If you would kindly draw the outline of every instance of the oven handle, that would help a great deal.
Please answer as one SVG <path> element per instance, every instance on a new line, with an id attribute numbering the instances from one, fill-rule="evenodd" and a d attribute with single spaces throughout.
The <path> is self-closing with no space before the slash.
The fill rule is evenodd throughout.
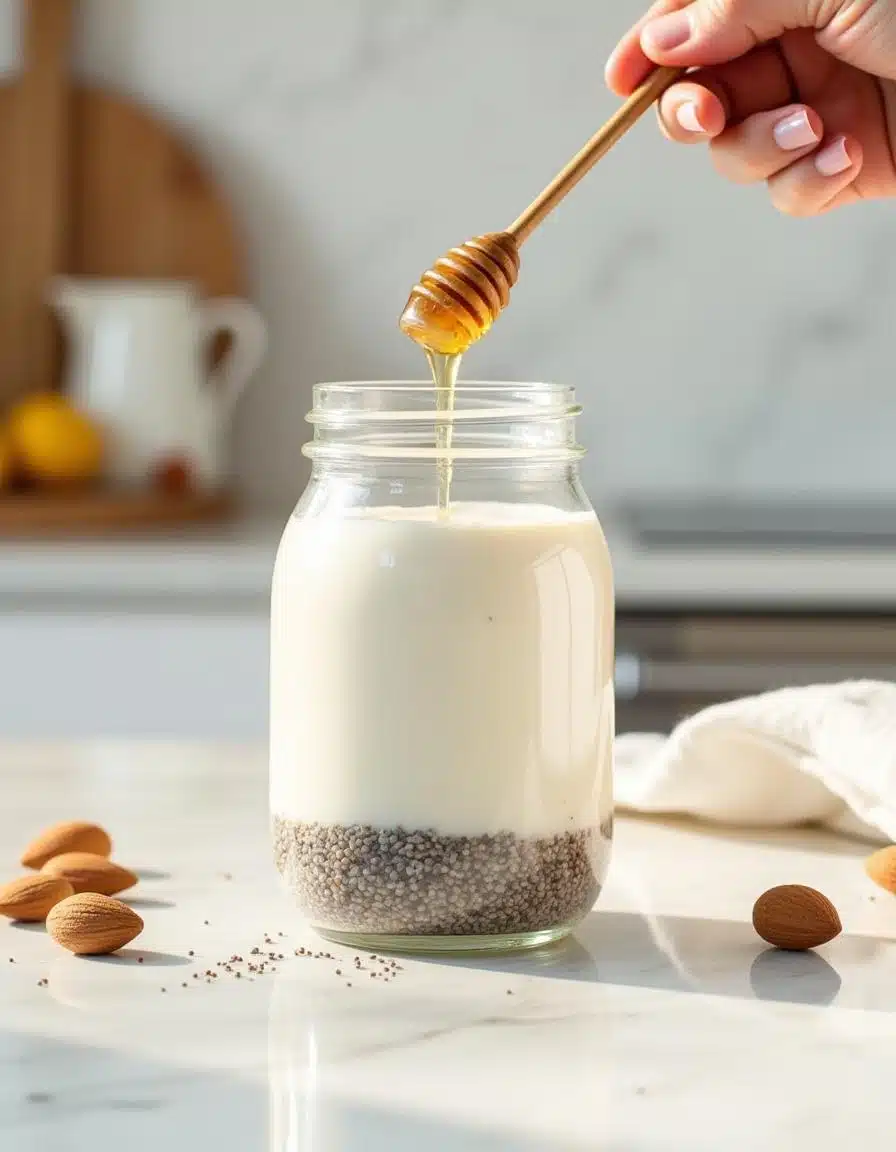
<path id="1" fill-rule="evenodd" d="M 633 700 L 637 698 L 687 695 L 728 698 L 759 693 L 779 688 L 865 679 L 891 681 L 896 680 L 896 664 L 807 662 L 787 663 L 742 660 L 738 662 L 681 660 L 645 657 L 629 652 L 619 652 L 616 659 L 615 672 L 616 695 L 621 700 Z"/>

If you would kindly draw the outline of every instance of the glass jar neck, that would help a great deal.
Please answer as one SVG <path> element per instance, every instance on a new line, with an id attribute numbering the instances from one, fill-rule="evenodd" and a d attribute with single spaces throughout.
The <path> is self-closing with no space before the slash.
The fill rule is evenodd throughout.
<path id="1" fill-rule="evenodd" d="M 504 384 L 465 382 L 453 389 L 449 398 L 437 391 L 430 382 L 378 384 L 321 384 L 314 389 L 314 408 L 308 418 L 314 429 L 313 440 L 303 449 L 316 468 L 383 462 L 395 467 L 449 460 L 455 468 L 504 467 L 533 468 L 574 464 L 584 454 L 575 437 L 575 421 L 580 411 L 572 389 L 554 384 Z"/>
<path id="2" fill-rule="evenodd" d="M 315 438 L 303 449 L 313 462 L 312 481 L 299 508 L 305 516 L 363 507 L 408 506 L 428 507 L 445 498 L 446 468 L 450 469 L 450 500 L 452 504 L 490 503 L 539 504 L 574 513 L 591 509 L 578 477 L 578 463 L 584 452 L 575 439 L 575 420 L 580 411 L 571 388 L 546 384 L 497 384 L 463 383 L 456 388 L 448 407 L 430 383 L 398 383 L 390 384 L 327 384 L 316 387 L 314 411 L 309 415 Z"/>

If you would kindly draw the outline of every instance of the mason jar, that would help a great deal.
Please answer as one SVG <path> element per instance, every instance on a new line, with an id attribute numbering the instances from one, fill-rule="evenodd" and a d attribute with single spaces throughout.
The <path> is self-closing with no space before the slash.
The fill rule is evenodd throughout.
<path id="1" fill-rule="evenodd" d="M 304 917 L 325 937 L 357 947 L 405 951 L 496 950 L 542 945 L 569 933 L 591 908 L 605 879 L 612 833 L 613 650 L 614 610 L 611 567 L 604 534 L 580 483 L 574 390 L 559 385 L 466 383 L 457 387 L 452 408 L 438 401 L 431 383 L 320 384 L 314 394 L 310 481 L 283 534 L 272 582 L 270 796 L 276 864 Z"/>

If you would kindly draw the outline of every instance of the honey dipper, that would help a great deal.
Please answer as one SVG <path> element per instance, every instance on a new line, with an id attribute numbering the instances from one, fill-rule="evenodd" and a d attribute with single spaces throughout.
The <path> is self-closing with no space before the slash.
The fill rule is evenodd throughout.
<path id="1" fill-rule="evenodd" d="M 650 75 L 506 231 L 477 236 L 442 256 L 412 290 L 399 322 L 403 333 L 430 351 L 447 355 L 461 353 L 486 333 L 509 300 L 510 290 L 517 281 L 520 265 L 519 248 L 532 232 L 657 99 L 683 74 L 685 69 L 661 66 Z"/>

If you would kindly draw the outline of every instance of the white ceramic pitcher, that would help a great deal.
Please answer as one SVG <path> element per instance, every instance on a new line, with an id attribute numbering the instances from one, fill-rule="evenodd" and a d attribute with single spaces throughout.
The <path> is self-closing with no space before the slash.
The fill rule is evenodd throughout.
<path id="1" fill-rule="evenodd" d="M 266 327 L 259 313 L 245 300 L 226 298 L 203 301 L 187 282 L 110 280 L 57 277 L 50 284 L 50 300 L 65 320 L 68 338 L 68 393 L 79 407 L 102 424 L 108 437 L 108 475 L 113 482 L 144 485 L 158 468 L 171 459 L 183 460 L 199 487 L 216 488 L 226 480 L 228 436 L 234 405 L 262 360 L 266 346 Z M 211 341 L 219 332 L 230 332 L 233 340 L 225 360 L 216 368 L 208 368 Z"/>

